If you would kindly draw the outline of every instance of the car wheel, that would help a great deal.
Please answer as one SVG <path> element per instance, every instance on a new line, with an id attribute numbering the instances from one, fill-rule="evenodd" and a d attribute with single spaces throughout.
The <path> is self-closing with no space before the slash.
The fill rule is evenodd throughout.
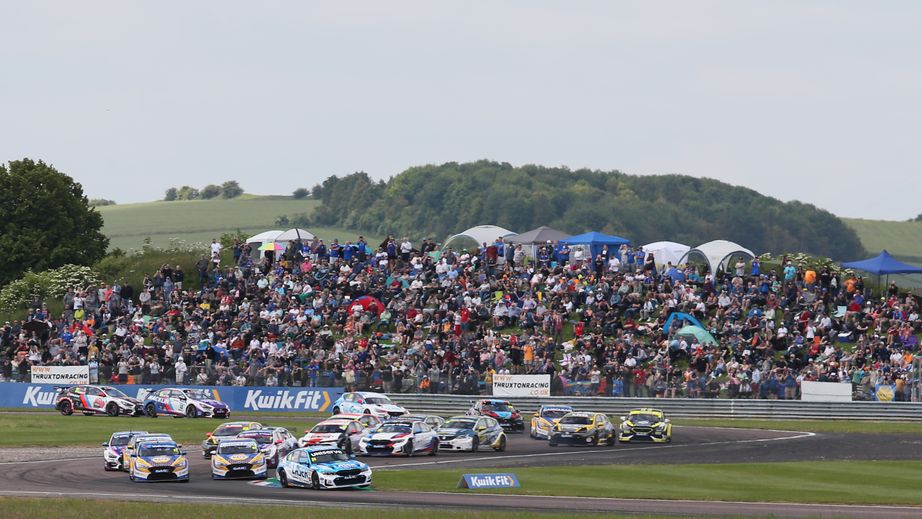
<path id="1" fill-rule="evenodd" d="M 185 412 L 186 417 L 191 418 L 195 418 L 197 414 L 196 409 L 193 405 L 188 405 Z"/>
<path id="2" fill-rule="evenodd" d="M 404 450 L 404 454 L 409 457 L 413 456 L 414 452 L 414 448 L 412 440 L 409 440 L 405 445 Z"/>
<path id="3" fill-rule="evenodd" d="M 557 446 L 557 442 L 554 441 L 552 436 L 549 440 L 549 447 L 555 447 Z"/>
<path id="4" fill-rule="evenodd" d="M 119 414 L 119 409 L 117 404 L 113 402 L 110 402 L 106 407 L 106 412 L 108 416 L 113 417 L 117 417 Z"/>
<path id="5" fill-rule="evenodd" d="M 152 403 L 148 403 L 145 409 L 147 416 L 148 416 L 152 418 L 156 418 L 157 416 L 156 408 L 154 404 Z"/>
<path id="6" fill-rule="evenodd" d="M 364 411 L 365 416 L 366 415 L 370 415 L 371 413 L 371 411 L 370 410 L 366 408 Z"/>
<path id="7" fill-rule="evenodd" d="M 439 450 L 439 446 L 438 439 L 434 439 L 436 440 L 433 440 L 433 445 L 431 450 L 429 454 L 431 456 L 435 456 L 437 455 Z"/>
<path id="8" fill-rule="evenodd" d="M 600 439 L 599 434 L 597 431 L 593 439 L 592 445 L 596 446 L 600 445 Z"/>
<path id="9" fill-rule="evenodd" d="M 504 452 L 506 449 L 506 437 L 502 435 L 499 445 L 495 450 L 499 452 Z"/>
<path id="10" fill-rule="evenodd" d="M 68 416 L 73 414 L 73 403 L 68 400 L 63 400 L 59 405 L 59 409 L 62 415 Z"/>
<path id="11" fill-rule="evenodd" d="M 286 473 L 284 471 L 280 471 L 279 470 L 278 475 L 279 482 L 282 488 L 287 488 L 290 486 L 289 483 Z"/>
<path id="12" fill-rule="evenodd" d="M 339 407 L 334 407 L 332 411 L 332 412 L 334 415 L 342 413 Z"/>
<path id="13" fill-rule="evenodd" d="M 315 471 L 312 475 L 311 480 L 311 485 L 312 489 L 316 490 L 320 490 L 320 481 L 319 476 Z"/>
<path id="14" fill-rule="evenodd" d="M 472 445 L 471 452 L 478 452 L 479 448 L 479 438 L 475 436 L 472 440 Z"/>

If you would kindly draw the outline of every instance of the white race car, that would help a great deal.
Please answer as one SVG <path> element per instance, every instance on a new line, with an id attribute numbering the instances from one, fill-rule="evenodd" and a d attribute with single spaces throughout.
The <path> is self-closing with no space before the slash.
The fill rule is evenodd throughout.
<path id="1" fill-rule="evenodd" d="M 353 420 L 330 419 L 319 423 L 307 432 L 298 442 L 301 447 L 320 445 L 327 445 L 339 447 L 349 455 L 358 450 L 360 441 L 365 433 L 365 429 L 359 421 Z"/>
<path id="2" fill-rule="evenodd" d="M 395 404 L 385 395 L 381 393 L 369 392 L 351 392 L 344 394 L 334 402 L 332 410 L 334 415 L 342 413 L 371 414 L 375 415 L 384 419 L 403 416 L 407 414 L 407 409 Z"/>
<path id="3" fill-rule="evenodd" d="M 359 443 L 359 450 L 362 455 L 379 455 L 388 456 L 399 455 L 412 456 L 418 453 L 427 453 L 434 456 L 438 453 L 439 441 L 437 434 L 428 425 L 421 421 L 403 421 L 393 420 L 384 423 L 366 435 L 362 437 Z"/>

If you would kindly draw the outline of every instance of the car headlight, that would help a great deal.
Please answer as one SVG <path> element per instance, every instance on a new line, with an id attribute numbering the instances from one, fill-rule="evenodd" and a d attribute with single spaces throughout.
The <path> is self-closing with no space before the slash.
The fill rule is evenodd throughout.
<path id="1" fill-rule="evenodd" d="M 137 466 L 144 467 L 150 467 L 151 463 L 141 458 L 137 458 L 135 461 L 135 465 Z"/>
<path id="2" fill-rule="evenodd" d="M 121 401 L 118 401 L 117 404 L 122 407 L 124 408 L 133 409 L 136 407 L 133 403 Z"/>
<path id="3" fill-rule="evenodd" d="M 178 458 L 178 459 L 174 461 L 173 466 L 184 467 L 188 464 L 186 458 Z"/>
<path id="4" fill-rule="evenodd" d="M 407 442 L 407 438 L 403 438 L 399 439 L 393 440 L 394 445 L 401 445 Z"/>

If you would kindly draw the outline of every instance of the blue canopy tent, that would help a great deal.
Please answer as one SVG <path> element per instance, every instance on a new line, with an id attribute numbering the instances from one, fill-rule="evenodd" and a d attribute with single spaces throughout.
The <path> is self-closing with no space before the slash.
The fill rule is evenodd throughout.
<path id="1" fill-rule="evenodd" d="M 878 285 L 880 285 L 880 276 L 892 274 L 917 274 L 922 273 L 922 267 L 919 267 L 904 263 L 896 259 L 886 250 L 882 250 L 878 256 L 864 260 L 843 263 L 842 265 L 847 268 L 869 272 L 878 276 Z"/>
<path id="2" fill-rule="evenodd" d="M 602 250 L 604 245 L 608 245 L 609 251 L 613 252 L 617 250 L 621 245 L 631 243 L 627 239 L 594 231 L 570 237 L 558 242 L 569 246 L 580 245 L 584 245 L 589 247 L 592 259 Z"/>
<path id="3" fill-rule="evenodd" d="M 680 324 L 683 320 L 693 325 L 703 329 L 705 328 L 700 321 L 690 314 L 679 312 L 673 312 L 667 319 L 664 324 L 663 329 L 664 333 L 668 333 L 668 332 L 674 321 L 678 321 Z"/>

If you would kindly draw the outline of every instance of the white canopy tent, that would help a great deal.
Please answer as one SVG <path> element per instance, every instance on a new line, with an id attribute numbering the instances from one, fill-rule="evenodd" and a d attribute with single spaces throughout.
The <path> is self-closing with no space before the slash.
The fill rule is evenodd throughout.
<path id="1" fill-rule="evenodd" d="M 267 243 L 274 243 L 277 237 L 282 234 L 283 231 L 279 230 L 269 230 L 250 237 L 246 241 L 246 243 L 251 245 L 251 255 L 254 257 L 261 257 L 264 255 L 264 251 L 259 250 L 259 247 Z"/>
<path id="2" fill-rule="evenodd" d="M 475 241 L 478 246 L 485 242 L 489 244 L 494 243 L 498 238 L 516 235 L 516 233 L 507 229 L 493 225 L 479 225 L 468 229 L 460 233 L 451 236 L 444 243 L 443 248 L 447 248 L 455 241 L 466 238 Z"/>
<path id="3" fill-rule="evenodd" d="M 691 249 L 682 256 L 680 262 L 684 263 L 693 255 L 703 257 L 707 262 L 711 273 L 716 273 L 719 269 L 727 270 L 727 263 L 733 257 L 745 257 L 752 260 L 755 256 L 753 252 L 736 243 L 725 240 L 714 240 Z"/>
<path id="4" fill-rule="evenodd" d="M 659 241 L 642 246 L 644 253 L 653 253 L 657 267 L 666 265 L 671 262 L 673 266 L 677 266 L 682 258 L 692 249 L 689 246 L 679 243 L 668 241 Z"/>
<path id="5" fill-rule="evenodd" d="M 297 228 L 292 228 L 280 233 L 275 239 L 275 243 L 280 243 L 287 246 L 288 242 L 300 239 L 303 241 L 312 241 L 316 236 L 312 233 L 304 229 Z"/>

